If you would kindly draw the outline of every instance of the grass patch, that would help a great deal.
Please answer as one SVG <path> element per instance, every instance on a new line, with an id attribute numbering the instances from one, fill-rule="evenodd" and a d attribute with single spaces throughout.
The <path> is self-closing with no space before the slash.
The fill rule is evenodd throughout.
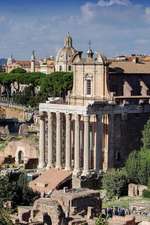
<path id="1" fill-rule="evenodd" d="M 6 148 L 7 143 L 4 141 L 0 141 L 0 151 L 4 151 L 5 146 Z"/>
<path id="2" fill-rule="evenodd" d="M 125 208 L 129 208 L 129 204 L 136 202 L 138 203 L 139 201 L 139 203 L 143 202 L 148 203 L 150 204 L 150 200 L 146 198 L 140 197 L 132 197 L 124 196 L 126 197 L 122 197 L 119 199 L 113 199 L 109 201 L 103 201 L 103 205 L 102 206 L 103 208 L 116 207 Z"/>

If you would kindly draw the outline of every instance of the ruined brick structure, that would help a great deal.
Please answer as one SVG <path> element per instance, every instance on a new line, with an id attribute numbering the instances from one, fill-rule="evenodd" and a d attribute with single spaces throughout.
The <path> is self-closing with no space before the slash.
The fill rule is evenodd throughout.
<path id="1" fill-rule="evenodd" d="M 21 224 L 33 225 L 34 224 L 38 225 L 42 224 L 53 225 L 77 225 L 81 224 L 94 225 L 95 223 L 96 216 L 98 216 L 101 210 L 101 201 L 99 192 L 91 190 L 85 189 L 73 189 L 71 190 L 62 190 L 53 192 L 50 198 L 41 198 L 35 201 L 33 207 L 19 207 L 18 212 L 18 219 Z"/>

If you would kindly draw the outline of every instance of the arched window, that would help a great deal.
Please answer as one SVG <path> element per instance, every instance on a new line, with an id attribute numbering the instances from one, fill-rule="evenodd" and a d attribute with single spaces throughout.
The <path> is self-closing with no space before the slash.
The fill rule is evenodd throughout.
<path id="1" fill-rule="evenodd" d="M 88 79 L 86 81 L 86 95 L 91 95 L 91 81 L 92 80 Z"/>
<path id="2" fill-rule="evenodd" d="M 92 76 L 87 74 L 85 77 L 85 86 L 84 91 L 85 89 L 85 95 L 90 96 L 92 95 Z"/>
<path id="3" fill-rule="evenodd" d="M 18 160 L 19 164 L 23 164 L 24 162 L 24 155 L 22 151 L 19 151 L 18 154 Z"/>

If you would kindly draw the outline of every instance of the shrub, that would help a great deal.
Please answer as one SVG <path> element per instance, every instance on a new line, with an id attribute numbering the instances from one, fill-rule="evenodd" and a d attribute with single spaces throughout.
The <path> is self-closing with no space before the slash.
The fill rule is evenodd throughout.
<path id="1" fill-rule="evenodd" d="M 107 225 L 108 224 L 106 220 L 100 216 L 100 217 L 97 218 L 95 222 L 95 225 Z"/>
<path id="2" fill-rule="evenodd" d="M 143 193 L 143 197 L 146 198 L 150 198 L 150 190 L 144 190 Z"/>
<path id="3" fill-rule="evenodd" d="M 108 170 L 103 176 L 102 180 L 102 184 L 103 188 L 107 191 L 107 194 L 108 198 L 113 198 L 114 196 L 119 197 L 122 195 L 128 194 L 127 193 L 127 174 L 125 170 L 126 169 L 110 169 L 112 170 Z"/>

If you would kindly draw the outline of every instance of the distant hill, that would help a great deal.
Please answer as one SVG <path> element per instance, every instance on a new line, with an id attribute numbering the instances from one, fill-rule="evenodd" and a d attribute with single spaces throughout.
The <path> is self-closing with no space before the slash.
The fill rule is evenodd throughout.
<path id="1" fill-rule="evenodd" d="M 0 66 L 1 66 L 7 63 L 7 59 L 3 58 L 0 58 Z"/>

